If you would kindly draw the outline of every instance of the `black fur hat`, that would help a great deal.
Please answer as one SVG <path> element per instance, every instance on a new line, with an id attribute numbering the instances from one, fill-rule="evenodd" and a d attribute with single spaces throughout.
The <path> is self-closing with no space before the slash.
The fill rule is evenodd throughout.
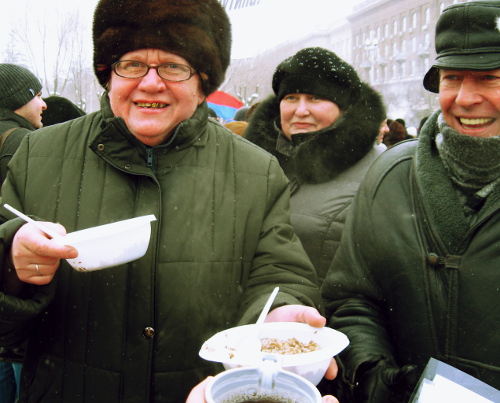
<path id="1" fill-rule="evenodd" d="M 65 122 L 85 115 L 85 112 L 72 102 L 68 99 L 60 96 L 50 96 L 43 99 L 47 106 L 47 109 L 43 113 L 42 119 L 44 127 L 50 126 L 59 123 Z"/>
<path id="2" fill-rule="evenodd" d="M 93 23 L 94 67 L 96 75 L 101 85 L 105 87 L 109 79 L 111 71 L 111 64 L 119 60 L 122 55 L 136 49 L 155 48 L 174 53 L 186 59 L 195 70 L 208 76 L 202 83 L 203 91 L 207 96 L 216 90 L 223 81 L 230 62 L 231 40 L 231 28 L 229 18 L 218 0 L 100 0 L 95 10 Z"/>
<path id="3" fill-rule="evenodd" d="M 297 93 L 303 93 L 315 95 L 334 102 L 343 110 L 352 105 L 359 95 L 361 82 L 354 68 L 331 51 L 320 47 L 314 47 L 301 50 L 278 65 L 273 76 L 272 87 L 279 100 L 288 94 Z"/>

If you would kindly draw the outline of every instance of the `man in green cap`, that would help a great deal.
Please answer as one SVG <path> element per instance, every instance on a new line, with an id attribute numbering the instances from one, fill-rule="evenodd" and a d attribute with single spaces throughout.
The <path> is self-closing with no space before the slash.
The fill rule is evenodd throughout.
<path id="1" fill-rule="evenodd" d="M 439 94 L 440 108 L 426 122 L 418 140 L 401 143 L 381 155 L 371 168 L 357 194 L 339 250 L 330 268 L 322 289 L 330 326 L 347 334 L 351 344 L 338 358 L 339 372 L 334 391 L 341 402 L 406 402 L 431 356 L 445 362 L 496 388 L 500 389 L 500 306 L 496 302 L 500 294 L 500 224 L 500 1 L 474 1 L 450 6 L 443 11 L 436 25 L 436 60 L 424 80 L 424 88 Z"/>

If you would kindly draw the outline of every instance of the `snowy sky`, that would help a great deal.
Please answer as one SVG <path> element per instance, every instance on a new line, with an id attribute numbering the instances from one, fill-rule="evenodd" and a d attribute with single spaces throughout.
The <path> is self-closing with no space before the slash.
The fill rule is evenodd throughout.
<path id="1" fill-rule="evenodd" d="M 276 46 L 283 42 L 305 36 L 314 31 L 319 30 L 339 20 L 350 12 L 353 5 L 360 0 L 260 0 L 259 4 L 237 10 L 228 10 L 233 28 L 233 58 L 251 57 L 258 53 Z M 89 47 L 91 44 L 91 36 L 90 31 L 92 16 L 97 0 L 0 0 L 2 4 L 2 16 L 0 20 L 0 52 L 3 53 L 7 42 L 11 24 L 15 25 L 25 12 L 28 20 L 33 27 L 37 21 L 46 21 L 50 26 L 55 27 L 60 19 L 64 17 L 66 11 L 79 10 L 82 18 L 89 27 L 88 34 Z"/>

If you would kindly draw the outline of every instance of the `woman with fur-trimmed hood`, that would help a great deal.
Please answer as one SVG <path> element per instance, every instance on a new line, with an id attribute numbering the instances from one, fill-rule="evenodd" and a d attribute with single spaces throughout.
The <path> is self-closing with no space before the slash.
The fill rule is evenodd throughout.
<path id="1" fill-rule="evenodd" d="M 275 94 L 264 100 L 254 114 L 245 132 L 245 138 L 260 146 L 277 157 L 291 183 L 292 224 L 317 271 L 320 285 L 327 271 L 339 244 L 346 217 L 352 200 L 369 167 L 383 150 L 376 146 L 376 138 L 386 117 L 386 111 L 381 95 L 365 83 L 361 82 L 353 67 L 328 50 L 316 47 L 303 49 L 293 56 L 283 61 L 277 68 L 273 76 L 272 86 Z"/>

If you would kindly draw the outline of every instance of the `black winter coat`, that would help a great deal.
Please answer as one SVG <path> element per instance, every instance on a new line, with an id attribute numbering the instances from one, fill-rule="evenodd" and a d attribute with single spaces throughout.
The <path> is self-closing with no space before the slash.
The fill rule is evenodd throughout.
<path id="1" fill-rule="evenodd" d="M 500 306 L 497 302 L 500 296 L 500 192 L 498 188 L 486 200 L 474 224 L 469 226 L 462 205 L 441 160 L 434 140 L 438 130 L 437 113 L 427 121 L 418 140 L 405 141 L 389 149 L 373 164 L 356 196 L 340 247 L 325 280 L 322 290 L 330 326 L 348 335 L 351 344 L 340 356 L 342 384 L 356 402 L 404 402 L 415 383 L 408 382 L 408 391 L 394 378 L 394 385 L 387 385 L 373 368 L 378 364 L 400 367 L 417 364 L 415 381 L 431 357 L 448 363 L 495 387 L 500 389 Z M 362 376 L 370 372 L 374 376 Z"/>

